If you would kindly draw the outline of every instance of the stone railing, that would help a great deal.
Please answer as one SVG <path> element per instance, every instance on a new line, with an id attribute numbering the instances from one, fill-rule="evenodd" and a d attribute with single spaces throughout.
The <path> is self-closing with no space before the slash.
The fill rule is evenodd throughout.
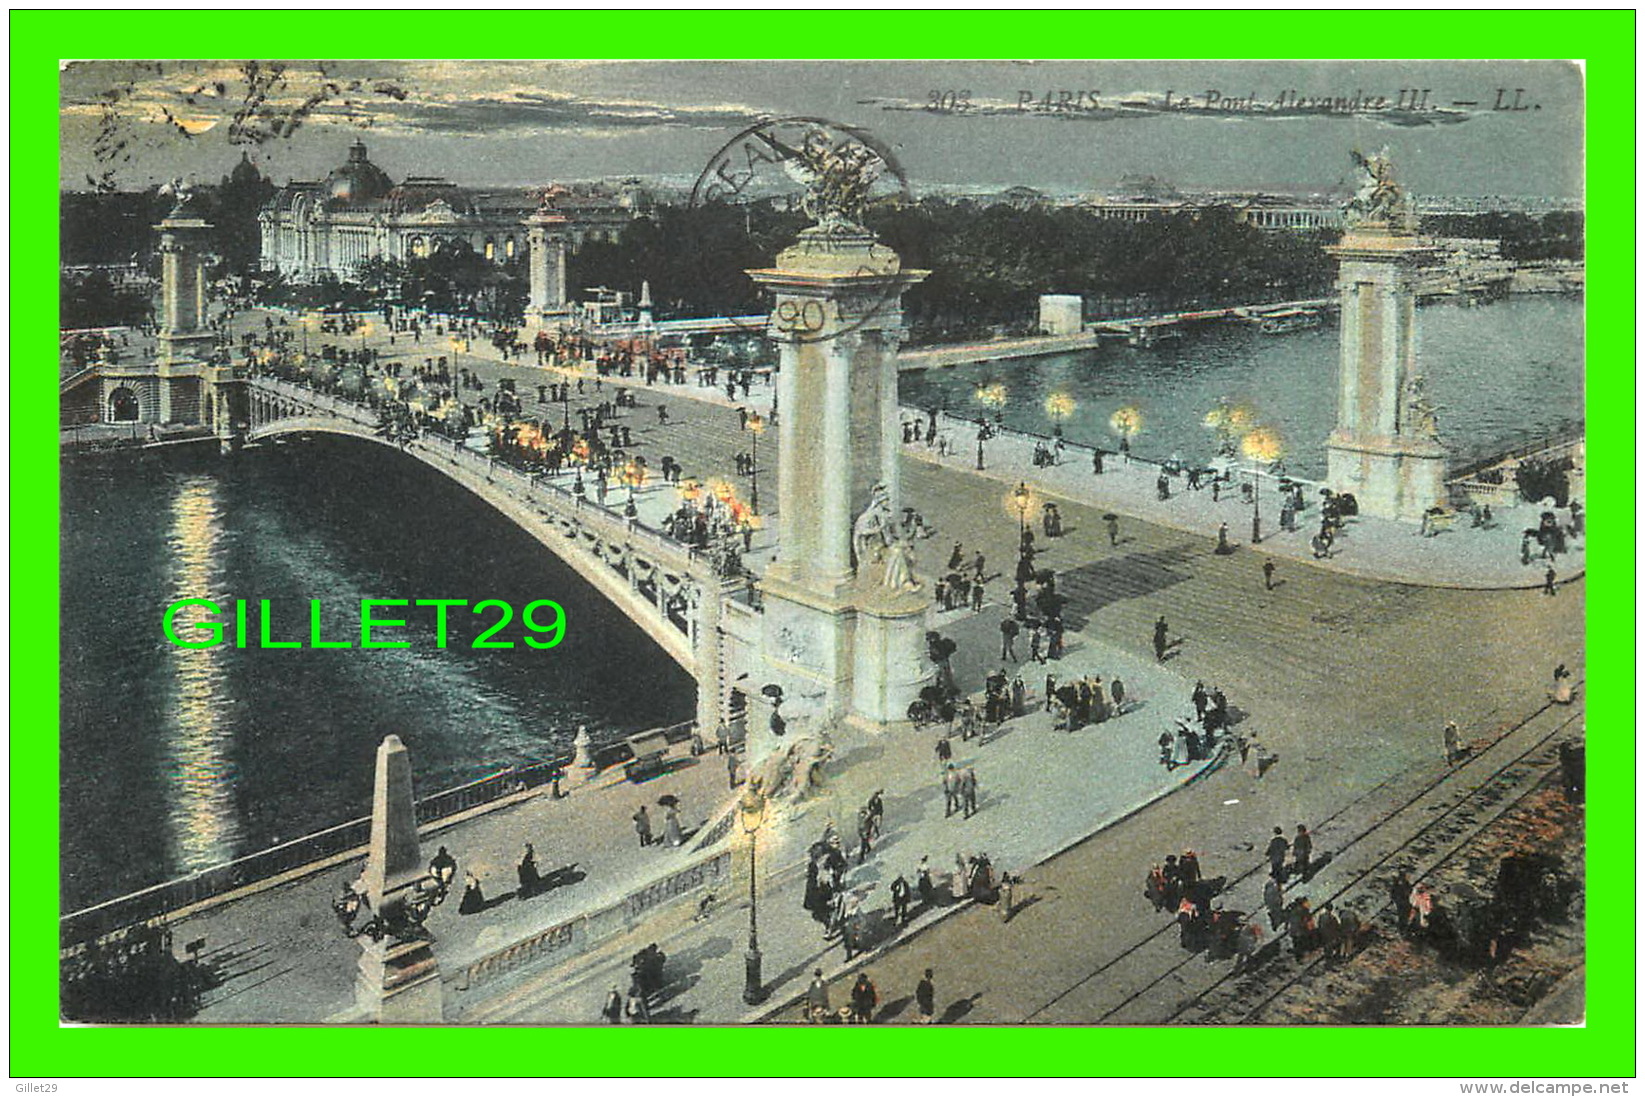
<path id="1" fill-rule="evenodd" d="M 318 869 L 333 858 L 343 854 L 364 855 L 370 834 L 370 817 L 358 818 L 200 871 L 64 915 L 60 920 L 60 947 L 67 948 L 139 922 L 151 920 L 247 886 L 302 868 Z M 415 813 L 419 825 L 427 825 L 549 782 L 563 763 L 554 761 L 513 767 L 418 800 Z"/>
<path id="2" fill-rule="evenodd" d="M 653 911 L 688 895 L 731 881 L 731 851 L 725 850 L 699 859 L 674 872 L 633 891 L 615 903 L 573 917 L 535 933 L 515 943 L 492 952 L 444 975 L 446 981 L 457 991 L 467 991 L 526 966 L 543 961 L 562 962 L 636 927 Z"/>

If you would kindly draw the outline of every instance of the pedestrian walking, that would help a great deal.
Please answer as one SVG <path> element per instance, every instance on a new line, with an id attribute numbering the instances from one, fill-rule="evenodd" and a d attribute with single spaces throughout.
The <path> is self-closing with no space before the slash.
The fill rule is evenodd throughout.
<path id="1" fill-rule="evenodd" d="M 1461 756 L 1462 751 L 1459 728 L 1455 721 L 1447 721 L 1444 726 L 1443 733 L 1443 743 L 1445 758 L 1448 765 L 1453 765 Z"/>
<path id="2" fill-rule="evenodd" d="M 1021 629 L 1015 618 L 1006 617 L 999 626 L 1002 637 L 1001 658 L 1016 661 L 1017 657 L 1014 648 L 1014 642 Z"/>
<path id="3" fill-rule="evenodd" d="M 911 900 L 911 888 L 905 877 L 899 874 L 892 882 L 890 889 L 893 915 L 893 919 L 899 927 L 906 925 L 909 918 L 909 911 Z"/>
<path id="4" fill-rule="evenodd" d="M 1157 662 L 1163 662 L 1168 645 L 1168 627 L 1166 619 L 1162 614 L 1157 621 L 1154 627 L 1153 638 L 1153 645 Z"/>
<path id="5" fill-rule="evenodd" d="M 1250 965 L 1261 946 L 1262 930 L 1256 923 L 1246 923 L 1236 930 L 1233 944 L 1235 955 L 1234 973 L 1241 973 Z"/>
<path id="6" fill-rule="evenodd" d="M 1389 884 L 1390 898 L 1395 910 L 1398 923 L 1402 932 L 1409 930 L 1412 913 L 1412 905 L 1413 885 L 1406 871 L 1401 870 Z"/>
<path id="7" fill-rule="evenodd" d="M 1209 696 L 1202 681 L 1197 681 L 1191 696 L 1196 713 L 1197 720 L 1203 724 L 1208 704 Z"/>
<path id="8" fill-rule="evenodd" d="M 682 826 L 677 806 L 669 805 L 666 810 L 665 817 L 665 828 L 668 846 L 678 847 L 684 844 L 684 838 Z"/>
<path id="9" fill-rule="evenodd" d="M 1267 847 L 1267 856 L 1269 860 L 1272 876 L 1283 882 L 1286 878 L 1285 865 L 1286 858 L 1289 851 L 1289 844 L 1281 827 L 1275 826 L 1273 830 L 1273 835 Z"/>
<path id="10" fill-rule="evenodd" d="M 951 740 L 946 736 L 942 736 L 935 745 L 935 751 L 940 767 L 945 765 L 952 760 Z"/>
<path id="11" fill-rule="evenodd" d="M 1111 546 L 1117 546 L 1118 542 L 1118 519 L 1116 515 L 1110 513 L 1104 515 L 1104 520 L 1110 540 Z"/>
<path id="12" fill-rule="evenodd" d="M 808 1018 L 813 1024 L 825 1023 L 831 1012 L 828 988 L 823 978 L 822 969 L 814 969 L 814 976 L 808 988 L 806 997 Z"/>
<path id="13" fill-rule="evenodd" d="M 1092 463 L 1094 475 L 1102 475 L 1104 471 L 1104 451 L 1099 448 L 1094 450 Z"/>
<path id="14" fill-rule="evenodd" d="M 632 818 L 634 823 L 640 846 L 645 847 L 652 844 L 653 838 L 650 820 L 646 806 L 642 804 Z"/>
<path id="15" fill-rule="evenodd" d="M 922 856 L 920 860 L 916 875 L 916 889 L 920 896 L 922 907 L 929 907 L 935 902 L 936 892 L 929 865 L 928 857 Z"/>
<path id="16" fill-rule="evenodd" d="M 1110 689 L 1113 705 L 1114 715 L 1119 715 L 1123 710 L 1126 692 L 1123 681 L 1117 677 L 1112 680 Z"/>
<path id="17" fill-rule="evenodd" d="M 935 993 L 933 969 L 927 968 L 917 986 L 915 995 L 918 1011 L 918 1023 L 927 1025 L 934 1022 Z"/>
<path id="18" fill-rule="evenodd" d="M 1271 928 L 1278 930 L 1284 919 L 1286 902 L 1283 882 L 1276 876 L 1270 875 L 1264 884 L 1263 899 L 1268 915 Z"/>
<path id="19" fill-rule="evenodd" d="M 962 794 L 964 806 L 964 815 L 967 819 L 977 812 L 978 782 L 974 767 L 967 766 L 961 778 Z"/>
<path id="20" fill-rule="evenodd" d="M 739 783 L 738 776 L 738 759 L 736 754 L 725 754 L 727 770 L 728 788 L 735 789 Z"/>
<path id="21" fill-rule="evenodd" d="M 1273 577 L 1275 570 L 1275 565 L 1271 559 L 1264 561 L 1262 568 L 1264 580 L 1265 591 L 1271 591 L 1273 588 Z"/>
<path id="22" fill-rule="evenodd" d="M 877 991 L 868 974 L 866 971 L 860 973 L 851 992 L 851 1014 L 853 1023 L 864 1024 L 871 1023 L 874 1010 L 878 1002 Z"/>
<path id="23" fill-rule="evenodd" d="M 602 1015 L 609 1024 L 621 1024 L 624 1007 L 624 997 L 619 987 L 614 984 L 602 1010 Z"/>
<path id="24" fill-rule="evenodd" d="M 945 798 L 945 817 L 951 817 L 954 812 L 960 809 L 962 804 L 962 796 L 960 784 L 960 776 L 953 763 L 949 763 L 943 773 L 942 779 Z"/>
<path id="25" fill-rule="evenodd" d="M 979 579 L 972 584 L 970 590 L 970 600 L 973 613 L 979 613 L 983 607 L 985 595 L 984 583 Z"/>
<path id="26" fill-rule="evenodd" d="M 1557 577 L 1556 571 L 1552 566 L 1545 571 L 1543 593 L 1548 596 L 1553 596 L 1557 595 L 1556 581 Z"/>
<path id="27" fill-rule="evenodd" d="M 1298 823 L 1291 846 L 1295 874 L 1299 880 L 1307 881 L 1311 871 L 1311 856 L 1312 840 L 1311 835 L 1304 824 Z"/>

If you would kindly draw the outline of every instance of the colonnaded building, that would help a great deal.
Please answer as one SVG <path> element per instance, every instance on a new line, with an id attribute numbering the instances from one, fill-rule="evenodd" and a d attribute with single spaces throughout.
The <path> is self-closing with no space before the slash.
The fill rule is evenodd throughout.
<path id="1" fill-rule="evenodd" d="M 528 248 L 524 220 L 539 208 L 541 191 L 521 188 L 486 190 L 462 187 L 445 179 L 412 176 L 397 184 L 368 158 L 364 142 L 355 141 L 345 162 L 318 182 L 293 182 L 280 189 L 259 215 L 262 267 L 296 281 L 314 281 L 328 275 L 344 280 L 354 277 L 361 262 L 373 258 L 402 261 L 433 255 L 442 248 L 459 242 L 500 266 Z M 573 250 L 587 240 L 615 240 L 626 224 L 649 213 L 649 197 L 635 180 L 607 189 L 553 187 L 552 204 L 566 219 L 566 234 Z"/>

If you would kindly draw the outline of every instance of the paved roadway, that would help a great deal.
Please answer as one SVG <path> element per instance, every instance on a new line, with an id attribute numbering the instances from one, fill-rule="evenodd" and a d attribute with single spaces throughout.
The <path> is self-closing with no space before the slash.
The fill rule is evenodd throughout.
<path id="1" fill-rule="evenodd" d="M 1063 508 L 1069 535 L 1046 552 L 1080 633 L 1070 669 L 1101 671 L 1110 657 L 1149 660 L 1152 623 L 1162 612 L 1181 641 L 1168 667 L 1184 679 L 1220 684 L 1280 761 L 1260 782 L 1232 767 L 1153 806 L 1035 872 L 1032 891 L 1041 899 L 1003 927 L 992 910 L 962 911 L 874 964 L 884 1000 L 908 994 L 921 966 L 938 967 L 941 1011 L 969 1021 L 1019 1021 L 1041 1005 L 1058 969 L 1128 947 L 1141 917 L 1140 881 L 1149 864 L 1187 845 L 1199 850 L 1209 876 L 1244 867 L 1271 827 L 1325 818 L 1334 806 L 1434 757 L 1443 719 L 1456 719 L 1471 733 L 1483 733 L 1510 714 L 1528 712 L 1539 702 L 1554 662 L 1565 662 L 1582 674 L 1582 581 L 1571 583 L 1554 599 L 1529 591 L 1473 592 L 1378 583 L 1285 560 L 1275 591 L 1262 590 L 1259 555 L 1249 550 L 1215 557 L 1208 538 L 1140 521 L 1126 521 L 1121 545 L 1108 547 L 1097 510 L 1070 501 Z M 1006 483 L 912 460 L 905 465 L 905 494 L 940 531 L 921 556 L 927 568 L 957 541 L 1003 565 L 1012 561 L 1017 531 Z M 654 464 L 671 451 L 694 477 L 728 467 L 745 440 L 732 411 L 718 403 L 641 392 L 641 423 L 657 400 L 669 402 L 673 426 L 636 435 Z M 696 958 L 701 969 L 675 1008 L 704 1018 L 734 1016 L 742 1006 L 726 1000 L 741 983 L 740 931 L 726 928 Z M 974 690 L 997 654 L 997 607 L 958 630 L 960 685 Z M 567 1015 L 549 986 L 517 1003 L 517 1017 Z M 603 972 L 593 972 L 576 993 L 575 1016 L 590 1017 L 604 988 Z M 535 366 L 478 365 L 486 377 L 506 373 L 534 389 Z M 1056 746 L 1033 745 L 1051 777 L 1056 773 Z M 760 451 L 764 474 L 775 484 L 774 447 Z"/>

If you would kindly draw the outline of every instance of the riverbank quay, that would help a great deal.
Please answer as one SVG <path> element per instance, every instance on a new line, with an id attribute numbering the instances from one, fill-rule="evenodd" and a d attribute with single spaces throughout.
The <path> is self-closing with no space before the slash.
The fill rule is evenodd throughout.
<path id="1" fill-rule="evenodd" d="M 1326 555 L 1317 554 L 1311 542 L 1320 522 L 1319 483 L 1299 480 L 1308 507 L 1298 514 L 1294 531 L 1279 528 L 1283 499 L 1277 474 L 1234 465 L 1230 480 L 1214 492 L 1209 483 L 1191 490 L 1184 475 L 1167 472 L 1160 463 L 1105 449 L 1100 474 L 1094 471 L 1093 448 L 1069 443 L 1054 464 L 1035 465 L 1036 447 L 1055 448 L 1055 439 L 990 427 L 982 446 L 984 468 L 977 469 L 978 423 L 943 414 L 938 427 L 952 439 L 948 454 L 922 443 L 903 446 L 910 458 L 995 479 L 1005 484 L 1026 483 L 1032 492 L 1030 522 L 1042 511 L 1045 502 L 1071 501 L 1214 539 L 1224 527 L 1230 548 L 1372 580 L 1464 589 L 1527 589 L 1543 587 L 1550 565 L 1557 585 L 1585 575 L 1585 535 L 1566 540 L 1570 551 L 1548 562 L 1537 547 L 1525 562 L 1520 550 L 1525 530 L 1535 530 L 1545 509 L 1552 509 L 1564 527 L 1573 525 L 1569 508 L 1554 508 L 1528 503 L 1494 508 L 1492 525 L 1478 528 L 1464 512 L 1433 528 L 1365 515 L 1349 516 Z M 1254 485 L 1249 497 L 1240 489 L 1241 483 Z"/>
<path id="2" fill-rule="evenodd" d="M 1302 480 L 1306 504 L 1293 531 L 1280 530 L 1280 477 L 1267 470 L 1254 473 L 1248 462 L 1231 464 L 1225 490 L 1187 489 L 1184 475 L 1168 475 L 1169 498 L 1159 498 L 1160 461 L 1106 450 L 1101 475 L 1092 473 L 1094 448 L 1069 442 L 1055 465 L 1036 466 L 1032 458 L 1037 445 L 1054 446 L 1054 439 L 991 426 L 983 445 L 984 469 L 976 469 L 978 420 L 939 412 L 939 433 L 948 437 L 947 455 L 925 441 L 904 446 L 905 456 L 1011 483 L 1027 483 L 1035 492 L 1033 522 L 1045 501 L 1070 500 L 1215 539 L 1226 522 L 1231 546 L 1274 558 L 1375 580 L 1466 589 L 1542 588 L 1551 563 L 1557 586 L 1586 573 L 1585 536 L 1569 539 L 1569 551 L 1552 561 L 1541 561 L 1538 548 L 1526 564 L 1519 553 L 1524 531 L 1538 526 L 1544 507 L 1529 502 L 1495 507 L 1491 526 L 1476 527 L 1467 513 L 1448 518 L 1426 530 L 1416 524 L 1361 515 L 1349 517 L 1327 554 L 1316 554 L 1310 542 L 1319 525 L 1319 484 Z M 618 386 L 637 394 L 648 407 L 635 418 L 646 419 L 655 405 L 677 400 L 735 410 L 742 408 L 770 417 L 774 391 L 768 372 L 755 372 L 748 396 L 728 396 L 722 385 L 701 384 L 693 367 L 683 385 L 661 380 L 647 386 L 642 376 L 597 378 L 592 362 L 573 361 L 539 366 L 526 357 L 505 361 L 495 347 L 478 340 L 466 342 L 458 360 L 488 381 L 509 378 L 521 389 L 525 415 L 554 416 L 555 405 L 534 405 L 529 394 L 538 384 L 568 379 L 583 381 L 582 402 L 610 398 Z M 962 348 L 914 348 L 903 355 L 968 353 L 1016 346 L 1020 339 Z M 662 445 L 670 430 L 637 429 L 642 449 Z M 761 469 L 775 484 L 775 445 L 761 454 Z M 904 420 L 928 422 L 931 412 L 907 405 L 900 412 Z M 383 345 L 378 352 L 412 357 L 422 349 Z M 1568 508 L 1556 508 L 1562 524 L 1571 524 Z M 1255 485 L 1249 500 L 1239 489 L 1241 482 Z M 1253 540 L 1253 519 L 1260 519 L 1260 539 Z M 723 440 L 737 445 L 738 431 Z"/>

